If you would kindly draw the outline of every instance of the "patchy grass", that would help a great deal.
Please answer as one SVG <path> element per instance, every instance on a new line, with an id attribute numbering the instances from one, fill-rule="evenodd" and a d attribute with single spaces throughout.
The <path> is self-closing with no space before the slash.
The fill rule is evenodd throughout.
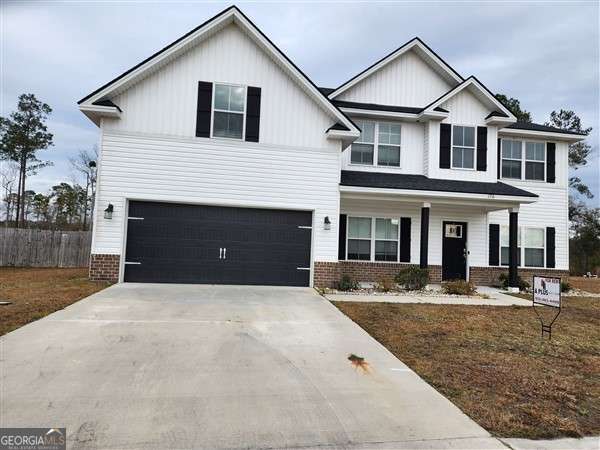
<path id="1" fill-rule="evenodd" d="M 600 278 L 595 278 L 573 277 L 569 277 L 568 281 L 572 287 L 588 292 L 593 293 L 600 293 Z"/>
<path id="2" fill-rule="evenodd" d="M 336 306 L 482 426 L 496 436 L 528 438 L 552 438 L 568 436 L 600 435 L 600 298 L 564 298 L 562 312 L 553 327 L 552 341 L 540 339 L 540 323 L 530 307 L 509 307 L 341 302 L 333 302 Z"/>
<path id="3" fill-rule="evenodd" d="M 28 323 L 61 309 L 83 298 L 108 286 L 107 282 L 93 282 L 87 279 L 88 273 L 87 268 L 18 268 L 0 267 L 0 301 L 11 301 L 12 305 L 0 306 L 0 336 Z"/>

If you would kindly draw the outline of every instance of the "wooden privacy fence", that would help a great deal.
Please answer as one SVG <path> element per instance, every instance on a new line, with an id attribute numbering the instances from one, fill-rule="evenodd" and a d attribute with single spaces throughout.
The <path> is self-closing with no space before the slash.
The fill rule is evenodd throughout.
<path id="1" fill-rule="evenodd" d="M 15 266 L 22 267 L 26 266 L 39 267 L 84 267 L 88 265 L 91 245 L 91 231 L 59 231 L 30 229 L 0 228 L 0 266 Z"/>

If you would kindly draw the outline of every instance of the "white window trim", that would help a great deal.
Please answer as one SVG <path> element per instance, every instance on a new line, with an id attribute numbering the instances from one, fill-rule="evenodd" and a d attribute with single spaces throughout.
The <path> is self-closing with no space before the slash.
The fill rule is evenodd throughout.
<path id="1" fill-rule="evenodd" d="M 401 219 L 400 217 L 380 216 L 350 215 L 346 215 L 346 237 L 345 254 L 344 256 L 346 261 L 358 261 L 384 263 L 400 263 L 400 244 L 401 232 L 400 227 Z M 349 224 L 350 218 L 354 218 L 371 219 L 371 239 L 361 238 L 355 238 L 349 237 Z M 352 259 L 348 259 L 348 244 L 349 240 L 370 240 L 370 257 L 368 260 Z M 397 239 L 376 239 L 376 219 L 389 219 L 398 221 L 397 229 L 398 229 Z M 382 241 L 397 242 L 396 261 L 379 261 L 375 259 L 375 245 L 376 241 Z"/>
<path id="2" fill-rule="evenodd" d="M 529 140 L 506 138 L 501 138 L 500 153 L 500 175 L 501 179 L 537 183 L 547 183 L 547 142 L 543 141 L 529 139 Z M 521 143 L 521 159 L 508 158 L 504 158 L 502 154 L 502 148 L 504 140 Z M 535 162 L 544 164 L 544 180 L 528 179 L 526 177 L 526 162 Z M 542 161 L 526 159 L 526 143 L 533 143 L 538 144 L 542 143 L 544 146 L 544 160 Z M 503 160 L 520 161 L 521 163 L 521 171 L 520 178 L 506 177 L 503 176 Z"/>
<path id="3" fill-rule="evenodd" d="M 213 82 L 212 85 L 211 119 L 210 130 L 211 130 L 210 134 L 212 139 L 220 139 L 230 141 L 245 141 L 246 120 L 247 110 L 247 86 L 238 84 L 221 82 Z M 240 87 L 244 89 L 244 109 L 242 112 L 229 110 L 217 109 L 215 105 L 216 98 L 215 93 L 217 85 L 235 87 Z M 242 125 L 242 134 L 241 138 L 236 138 L 220 136 L 214 136 L 214 116 L 215 112 L 220 112 L 236 114 L 241 114 L 243 118 Z"/>
<path id="4" fill-rule="evenodd" d="M 373 143 L 361 141 L 360 137 L 353 143 L 362 144 L 373 145 L 373 164 L 363 163 L 356 163 L 352 162 L 352 144 L 350 147 L 350 165 L 368 167 L 379 167 L 393 169 L 401 169 L 402 167 L 402 126 L 400 123 L 391 121 L 383 121 L 361 120 L 359 121 L 361 122 L 374 124 L 374 136 Z M 391 124 L 400 126 L 400 144 L 383 144 L 381 145 L 398 147 L 400 155 L 399 160 L 399 165 L 380 165 L 378 160 L 379 152 L 379 125 L 380 123 Z"/>
<path id="5" fill-rule="evenodd" d="M 520 252 L 520 260 L 521 264 L 518 265 L 519 268 L 528 269 L 541 269 L 546 268 L 547 263 L 546 252 L 547 243 L 546 240 L 546 227 L 532 226 L 525 226 L 519 227 L 520 237 L 521 235 Z M 527 229 L 533 229 L 542 230 L 543 234 L 543 247 L 524 246 L 525 234 Z M 543 261 L 544 261 L 542 266 L 525 266 L 525 248 L 534 249 L 539 249 L 543 250 Z M 502 264 L 502 249 L 503 247 L 511 249 L 510 247 L 502 245 L 502 240 L 500 236 L 499 241 L 499 263 L 501 267 L 508 267 L 508 264 Z M 510 227 L 507 225 L 501 225 L 500 232 L 502 235 L 502 229 Z M 519 243 L 517 243 L 517 244 L 519 248 Z"/>
<path id="6" fill-rule="evenodd" d="M 450 157 L 451 169 L 458 170 L 476 171 L 477 165 L 477 126 L 471 124 L 471 125 L 461 124 L 451 124 L 451 134 L 450 138 L 451 148 L 451 153 Z M 454 128 L 456 127 L 473 128 L 474 130 L 474 137 L 473 156 L 473 168 L 463 167 L 455 167 L 453 163 L 454 157 L 453 159 L 454 149 L 455 146 L 453 142 Z M 467 148 L 471 148 L 470 146 L 463 145 L 455 147 Z"/>

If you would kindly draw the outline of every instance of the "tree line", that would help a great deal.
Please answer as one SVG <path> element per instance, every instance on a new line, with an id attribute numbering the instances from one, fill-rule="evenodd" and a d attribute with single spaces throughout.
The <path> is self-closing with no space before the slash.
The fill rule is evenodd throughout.
<path id="1" fill-rule="evenodd" d="M 49 105 L 40 101 L 32 94 L 22 94 L 18 100 L 17 109 L 7 117 L 0 117 L 0 183 L 3 211 L 0 220 L 7 227 L 82 230 L 88 230 L 92 221 L 96 182 L 96 161 L 99 153 L 96 147 L 91 150 L 82 150 L 69 162 L 76 176 L 71 183 L 61 182 L 53 186 L 48 192 L 36 192 L 25 187 L 27 178 L 35 175 L 43 168 L 52 165 L 52 161 L 43 161 L 38 158 L 38 152 L 53 146 L 53 134 L 47 131 L 46 121 L 53 110 Z M 82 178 L 86 181 L 80 184 L 75 178 Z"/>

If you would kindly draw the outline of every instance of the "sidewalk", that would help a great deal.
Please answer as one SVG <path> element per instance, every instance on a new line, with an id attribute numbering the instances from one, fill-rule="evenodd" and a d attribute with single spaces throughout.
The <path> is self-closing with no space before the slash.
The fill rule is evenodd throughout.
<path id="1" fill-rule="evenodd" d="M 536 440 L 509 438 L 501 438 L 500 440 L 514 450 L 600 450 L 600 437 L 586 437 L 581 439 L 567 438 L 551 440 Z"/>

